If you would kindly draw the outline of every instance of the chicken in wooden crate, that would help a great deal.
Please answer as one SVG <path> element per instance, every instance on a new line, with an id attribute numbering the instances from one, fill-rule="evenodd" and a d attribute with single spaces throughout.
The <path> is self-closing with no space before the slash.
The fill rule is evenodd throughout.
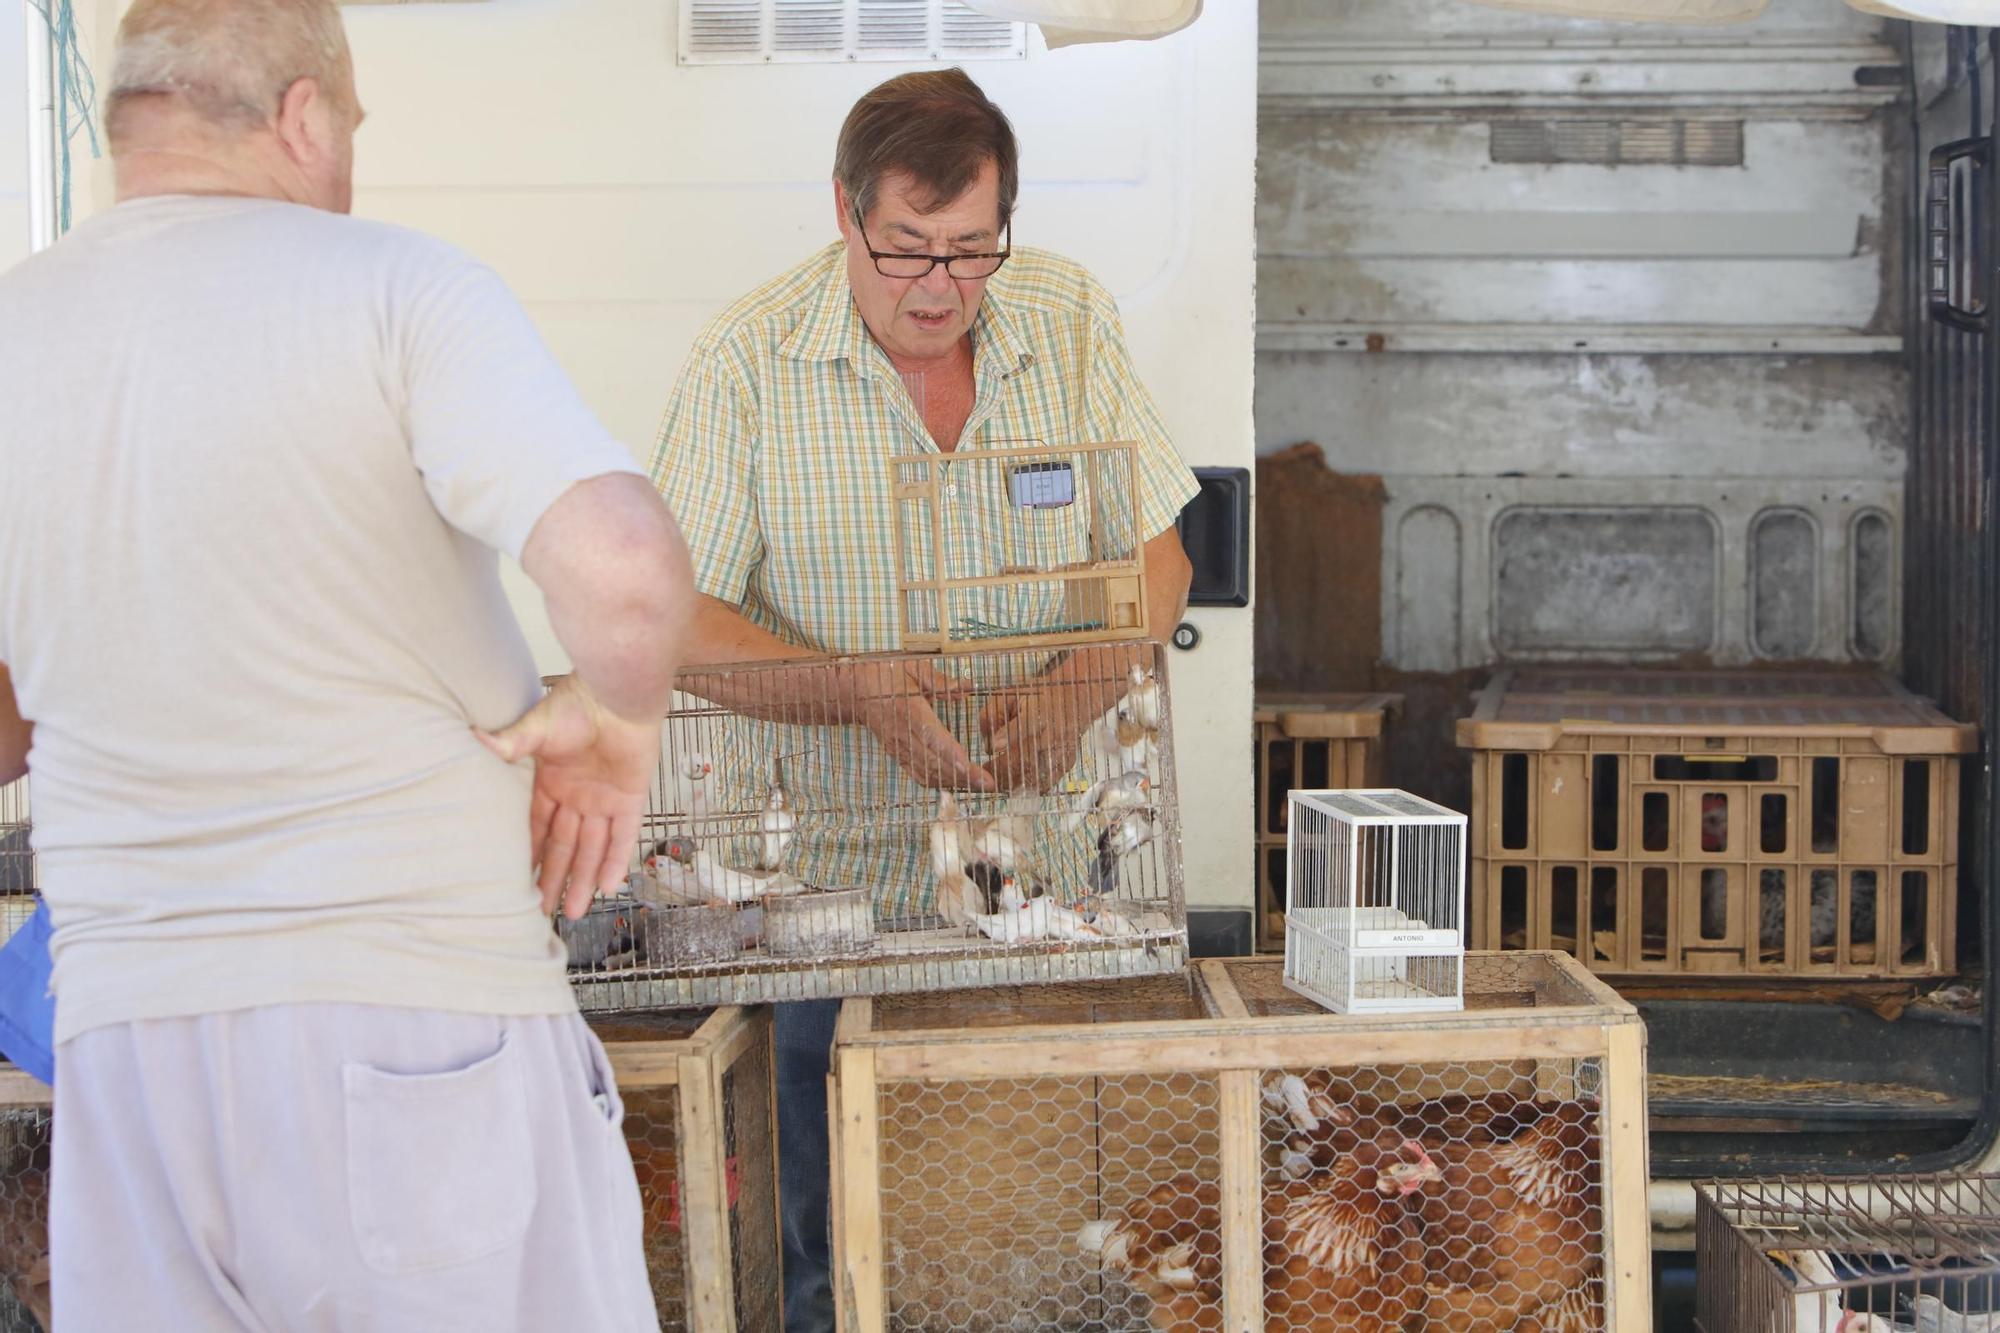
<path id="1" fill-rule="evenodd" d="M 1565 1333 L 1650 1326 L 1641 1023 L 1632 1009 L 1566 958 L 1468 954 L 1464 1013 L 1335 1018 L 1285 989 L 1276 959 L 1200 963 L 1187 986 L 1166 982 L 848 1002 L 836 1053 L 837 1251 L 843 1278 L 843 1328 L 954 1333 L 1020 1328 L 1176 1333 L 1448 1330 Z"/>
<path id="2" fill-rule="evenodd" d="M 1132 642 L 1073 647 L 746 664 L 690 674 L 665 727 L 661 767 L 626 895 L 602 901 L 578 922 L 559 921 L 581 1005 L 596 1010 L 746 1003 L 1000 984 L 1023 984 L 1171 972 L 1185 965 L 1186 939 L 1170 717 L 1161 645 Z"/>

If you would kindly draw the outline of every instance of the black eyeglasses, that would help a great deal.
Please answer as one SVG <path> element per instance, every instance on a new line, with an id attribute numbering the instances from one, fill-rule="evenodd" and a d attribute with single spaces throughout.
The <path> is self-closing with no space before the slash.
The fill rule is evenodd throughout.
<path id="1" fill-rule="evenodd" d="M 878 274 L 896 279 L 923 279 L 938 265 L 943 264 L 949 276 L 955 279 L 974 280 L 989 277 L 999 269 L 1009 256 L 1011 245 L 1011 218 L 1006 225 L 1004 244 L 1008 247 L 999 252 L 941 255 L 916 254 L 877 251 L 870 247 L 858 209 L 854 219 Z"/>

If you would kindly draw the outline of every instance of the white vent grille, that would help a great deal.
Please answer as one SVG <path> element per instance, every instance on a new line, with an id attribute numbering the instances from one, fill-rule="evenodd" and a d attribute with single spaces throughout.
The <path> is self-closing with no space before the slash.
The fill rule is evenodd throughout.
<path id="1" fill-rule="evenodd" d="M 1491 161 L 1504 164 L 1550 164 L 1567 163 L 1610 166 L 1650 164 L 1684 166 L 1739 167 L 1745 164 L 1742 121 L 1565 119 L 1497 121 L 1491 124 Z"/>
<path id="2" fill-rule="evenodd" d="M 1017 59 L 1026 56 L 1025 25 L 979 15 L 960 0 L 680 0 L 680 59 L 689 64 L 822 62 L 871 60 L 898 61 Z"/>

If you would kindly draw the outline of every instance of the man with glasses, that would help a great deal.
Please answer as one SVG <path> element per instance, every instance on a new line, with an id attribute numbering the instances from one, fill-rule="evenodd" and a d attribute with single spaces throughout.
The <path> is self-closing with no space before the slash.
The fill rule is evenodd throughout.
<path id="1" fill-rule="evenodd" d="M 887 460 L 898 455 L 1005 447 L 1020 442 L 1136 441 L 1149 622 L 1157 633 L 1179 622 L 1191 574 L 1173 523 L 1197 488 L 1130 362 L 1114 300 L 1081 266 L 1043 251 L 1011 246 L 1019 163 L 1008 119 L 960 69 L 899 75 L 862 96 L 842 125 L 834 167 L 834 212 L 841 239 L 742 299 L 711 322 L 691 350 L 664 419 L 652 475 L 684 525 L 700 595 L 687 660 L 690 666 L 893 651 L 900 648 L 895 523 Z M 849 762 L 821 765 L 829 790 L 785 768 L 794 804 L 835 809 L 885 794 L 850 790 L 858 780 L 978 790 L 1043 788 L 1070 768 L 1077 746 L 1073 707 L 1033 707 L 981 720 L 982 763 L 931 707 L 952 693 L 950 676 L 910 666 L 901 688 L 836 690 L 852 707 L 834 720 L 864 728 Z M 825 1083 L 835 1004 L 780 1005 L 777 1020 L 788 1331 L 830 1329 Z M 1045 675 L 1052 703 L 1066 686 L 1060 660 Z M 1017 563 L 1006 551 L 992 550 L 989 570 Z"/>

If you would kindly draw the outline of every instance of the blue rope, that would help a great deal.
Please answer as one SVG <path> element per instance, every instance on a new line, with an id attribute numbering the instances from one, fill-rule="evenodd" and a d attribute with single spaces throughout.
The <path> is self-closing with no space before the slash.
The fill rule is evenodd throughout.
<path id="1" fill-rule="evenodd" d="M 102 157 L 95 127 L 96 109 L 94 80 L 79 44 L 71 0 L 28 0 L 49 27 L 52 41 L 55 88 L 55 106 L 58 128 L 58 235 L 69 231 L 71 223 L 72 170 L 70 144 L 79 129 L 87 131 L 92 159 Z"/>

